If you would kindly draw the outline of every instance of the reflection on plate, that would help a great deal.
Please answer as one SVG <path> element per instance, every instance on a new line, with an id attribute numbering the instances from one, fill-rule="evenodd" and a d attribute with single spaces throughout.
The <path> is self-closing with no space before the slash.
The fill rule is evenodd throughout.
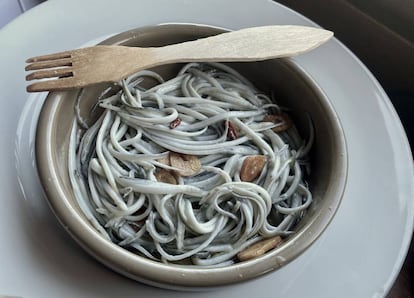
<path id="1" fill-rule="evenodd" d="M 24 199 L 28 204 L 37 198 L 37 194 L 42 193 L 42 189 L 39 183 L 36 170 L 34 146 L 35 143 L 36 129 L 37 122 L 41 108 L 46 97 L 45 93 L 37 93 L 29 96 L 23 109 L 19 120 L 16 135 L 15 146 L 16 144 L 15 152 L 17 177 Z M 37 204 L 33 204 L 31 207 L 35 208 Z"/>

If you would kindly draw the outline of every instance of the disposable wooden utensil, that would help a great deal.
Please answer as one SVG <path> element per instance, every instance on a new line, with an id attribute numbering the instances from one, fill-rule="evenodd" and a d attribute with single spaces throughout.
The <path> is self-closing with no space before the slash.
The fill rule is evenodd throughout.
<path id="1" fill-rule="evenodd" d="M 26 76 L 26 80 L 41 80 L 28 86 L 27 91 L 32 92 L 60 90 L 83 87 L 104 82 L 118 82 L 137 71 L 165 64 L 183 62 L 229 62 L 260 61 L 275 58 L 295 56 L 311 50 L 324 43 L 332 37 L 333 33 L 323 29 L 301 26 L 294 26 L 290 25 L 280 26 L 275 25 L 249 28 L 224 33 L 206 38 L 160 47 L 143 48 L 120 46 L 95 46 L 29 58 L 25 70 L 34 71 Z"/>

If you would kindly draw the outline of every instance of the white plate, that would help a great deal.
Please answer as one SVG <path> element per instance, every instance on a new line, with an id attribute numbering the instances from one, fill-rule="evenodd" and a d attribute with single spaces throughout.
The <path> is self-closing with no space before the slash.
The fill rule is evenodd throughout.
<path id="1" fill-rule="evenodd" d="M 76 47 L 98 37 L 142 26 L 169 22 L 202 23 L 234 29 L 251 26 L 274 24 L 315 25 L 308 20 L 292 11 L 269 0 L 249 0 L 241 2 L 236 0 L 191 1 L 187 0 L 127 0 L 119 1 L 101 0 L 81 1 L 49 0 L 18 18 L 0 31 L 0 91 L 0 100 L 3 104 L 0 114 L 0 187 L 2 204 L 0 210 L 0 294 L 25 297 L 134 297 L 138 296 L 169 297 L 265 297 L 272 296 L 295 297 L 359 297 L 384 296 L 396 277 L 406 254 L 412 233 L 414 213 L 414 184 L 411 154 L 400 121 L 381 87 L 359 60 L 335 39 L 317 49 L 296 59 L 318 82 L 331 99 L 343 124 L 349 148 L 349 177 L 343 201 L 332 223 L 317 242 L 296 260 L 279 270 L 253 281 L 208 292 L 196 293 L 173 292 L 145 286 L 116 274 L 91 258 L 79 248 L 60 226 L 44 200 L 34 166 L 33 145 L 36 116 L 44 95 L 36 94 L 29 97 L 25 92 L 24 61 L 27 57 Z M 19 182 L 27 192 L 23 195 L 20 190 Z"/>

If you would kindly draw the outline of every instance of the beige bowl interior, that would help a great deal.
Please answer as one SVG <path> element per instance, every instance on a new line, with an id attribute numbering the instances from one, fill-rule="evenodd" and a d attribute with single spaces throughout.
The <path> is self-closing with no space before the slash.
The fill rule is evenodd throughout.
<path id="1" fill-rule="evenodd" d="M 316 134 L 315 141 L 311 154 L 312 168 L 310 186 L 314 196 L 314 201 L 310 209 L 297 227 L 297 232 L 288 238 L 282 245 L 261 257 L 224 268 L 204 269 L 181 265 L 167 265 L 155 262 L 134 254 L 103 239 L 89 223 L 80 210 L 73 195 L 67 171 L 67 159 L 69 137 L 74 116 L 74 105 L 80 90 L 50 93 L 42 109 L 37 128 L 36 147 L 37 164 L 39 175 L 49 203 L 56 216 L 74 239 L 93 256 L 114 270 L 136 280 L 160 287 L 193 289 L 231 284 L 254 278 L 283 266 L 298 256 L 318 238 L 332 219 L 340 203 L 346 182 L 347 170 L 347 159 L 345 139 L 340 123 L 328 99 L 308 74 L 289 58 L 251 63 L 232 63 L 231 66 L 238 70 L 265 92 L 274 92 L 279 104 L 292 109 L 294 120 L 300 132 L 306 138 L 308 134 L 306 112 L 313 120 Z M 132 30 L 115 36 L 103 42 L 103 44 L 121 44 L 131 46 L 158 46 L 190 40 L 219 33 L 220 29 L 207 26 L 183 25 L 163 25 Z M 87 88 L 83 90 L 81 110 L 83 117 L 93 119 L 99 111 L 91 112 L 98 95 L 105 89 L 104 85 Z M 157 68 L 166 78 L 173 76 L 181 65 L 168 65 Z"/>

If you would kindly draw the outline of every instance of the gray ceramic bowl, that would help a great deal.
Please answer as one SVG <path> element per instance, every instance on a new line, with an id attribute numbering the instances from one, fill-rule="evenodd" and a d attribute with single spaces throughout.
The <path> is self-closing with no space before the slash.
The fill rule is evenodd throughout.
<path id="1" fill-rule="evenodd" d="M 80 90 L 50 93 L 47 98 L 42 109 L 37 128 L 36 147 L 36 156 L 39 175 L 50 206 L 61 223 L 77 242 L 94 257 L 112 269 L 131 278 L 152 285 L 168 288 L 178 288 L 197 289 L 232 284 L 254 278 L 277 269 L 296 258 L 312 244 L 323 232 L 333 217 L 340 203 L 346 182 L 347 172 L 347 155 L 344 134 L 339 120 L 327 97 L 309 75 L 294 62 L 288 59 L 280 59 L 268 61 L 232 65 L 264 91 L 273 91 L 281 104 L 293 109 L 293 118 L 302 134 L 307 136 L 305 113 L 309 113 L 313 119 L 316 133 L 315 143 L 311 153 L 312 171 L 310 185 L 315 200 L 297 228 L 297 232 L 285 240 L 282 245 L 258 258 L 222 268 L 202 269 L 189 265 L 168 265 L 149 260 L 126 250 L 106 240 L 95 230 L 82 213 L 73 195 L 68 175 L 67 164 L 68 145 L 71 126 L 74 118 L 74 102 Z M 107 39 L 103 44 L 119 44 L 133 46 L 161 46 L 216 34 L 222 30 L 206 26 L 184 25 L 163 25 L 132 30 Z M 92 117 L 89 112 L 96 100 L 96 96 L 103 90 L 104 86 L 96 86 L 84 89 L 81 111 L 84 117 Z M 158 68 L 165 76 L 170 76 L 178 69 L 180 65 L 169 65 Z"/>

